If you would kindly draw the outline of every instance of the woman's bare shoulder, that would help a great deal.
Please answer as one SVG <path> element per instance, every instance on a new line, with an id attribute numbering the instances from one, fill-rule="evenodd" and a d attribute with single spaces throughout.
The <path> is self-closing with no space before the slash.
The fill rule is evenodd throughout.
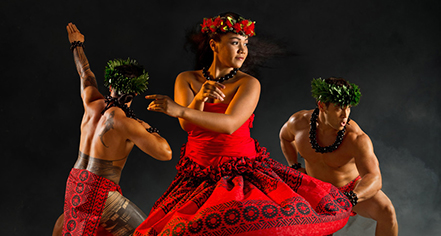
<path id="1" fill-rule="evenodd" d="M 179 73 L 176 79 L 177 80 L 182 80 L 187 81 L 196 80 L 200 77 L 201 73 L 201 71 L 199 70 L 194 70 L 190 71 L 186 71 Z"/>

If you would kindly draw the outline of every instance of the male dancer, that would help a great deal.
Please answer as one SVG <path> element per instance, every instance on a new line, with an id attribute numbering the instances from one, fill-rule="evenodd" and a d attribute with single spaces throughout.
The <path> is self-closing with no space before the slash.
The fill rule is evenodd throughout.
<path id="1" fill-rule="evenodd" d="M 121 177 L 121 173 L 130 152 L 135 145 L 144 152 L 157 159 L 165 161 L 171 159 L 171 150 L 167 141 L 159 135 L 157 129 L 153 128 L 147 123 L 136 118 L 130 107 L 133 97 L 147 89 L 148 73 L 134 60 L 113 60 L 108 62 L 105 73 L 105 82 L 112 94 L 106 98 L 98 91 L 97 84 L 94 73 L 90 69 L 89 64 L 84 52 L 84 37 L 73 23 L 69 23 L 67 27 L 68 36 L 74 56 L 76 67 L 80 76 L 81 94 L 85 111 L 81 125 L 81 133 L 78 158 L 69 176 L 66 187 L 64 213 L 56 223 L 53 234 L 60 235 L 62 224 L 63 235 L 105 235 L 109 233 L 113 235 L 132 235 L 136 227 L 145 220 L 146 216 L 138 207 L 122 195 L 118 184 Z"/>
<path id="2" fill-rule="evenodd" d="M 280 142 L 282 150 L 289 165 L 313 177 L 332 184 L 340 189 L 349 199 L 353 206 L 353 212 L 365 217 L 377 220 L 376 235 L 398 235 L 398 225 L 393 204 L 385 194 L 381 191 L 382 183 L 378 160 L 374 153 L 372 143 L 368 135 L 361 130 L 357 123 L 349 118 L 351 107 L 358 104 L 361 94 L 357 85 L 352 84 L 341 78 L 330 78 L 325 80 L 319 79 L 312 80 L 312 94 L 317 102 L 317 108 L 313 110 L 303 110 L 293 114 L 280 130 Z M 305 170 L 297 161 L 298 152 L 305 161 Z"/>

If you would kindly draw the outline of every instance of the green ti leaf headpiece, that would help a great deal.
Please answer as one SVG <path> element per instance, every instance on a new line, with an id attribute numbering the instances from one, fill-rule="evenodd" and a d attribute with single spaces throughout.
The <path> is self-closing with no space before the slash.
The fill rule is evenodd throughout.
<path id="1" fill-rule="evenodd" d="M 105 69 L 105 78 L 104 83 L 107 87 L 111 86 L 111 88 L 121 93 L 128 94 L 132 93 L 139 94 L 147 90 L 149 75 L 141 65 L 135 60 L 129 58 L 125 60 L 121 59 L 109 60 Z M 133 74 L 140 74 L 136 78 Z"/>
<path id="2" fill-rule="evenodd" d="M 319 78 L 317 79 L 313 79 L 311 83 L 311 88 L 312 96 L 318 101 L 326 103 L 332 103 L 337 104 L 341 106 L 347 106 L 349 105 L 354 106 L 358 105 L 361 95 L 361 93 L 358 86 L 352 83 L 347 82 L 353 87 L 351 88 L 344 85 L 340 86 L 326 83 L 324 79 Z"/>

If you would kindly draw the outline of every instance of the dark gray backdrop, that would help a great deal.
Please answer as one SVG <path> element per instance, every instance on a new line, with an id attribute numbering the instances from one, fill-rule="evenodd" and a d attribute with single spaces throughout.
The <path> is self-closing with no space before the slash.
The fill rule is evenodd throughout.
<path id="1" fill-rule="evenodd" d="M 179 72 L 192 68 L 192 56 L 183 49 L 185 30 L 202 19 L 226 11 L 236 11 L 256 21 L 257 33 L 269 35 L 288 44 L 287 50 L 295 52 L 296 56 L 273 60 L 259 75 L 262 86 L 261 100 L 257 108 L 252 136 L 269 150 L 273 159 L 286 163 L 280 150 L 278 136 L 279 129 L 292 113 L 298 110 L 314 108 L 314 102 L 310 95 L 310 80 L 316 77 L 341 76 L 360 86 L 363 95 L 359 106 L 353 109 L 351 117 L 358 122 L 373 141 L 383 175 L 383 189 L 395 205 L 400 226 L 400 235 L 440 235 L 440 173 L 441 161 L 439 157 L 440 135 L 440 49 L 440 20 L 441 4 L 437 1 L 391 0 L 355 1 L 274 1 L 156 1 L 110 1 L 99 3 L 92 1 L 37 1 L 3 0 L 0 4 L 2 102 L 0 106 L 3 192 L 1 198 L 0 235 L 49 235 L 56 219 L 62 211 L 66 177 L 77 157 L 79 137 L 79 126 L 83 112 L 79 91 L 79 84 L 64 26 L 69 22 L 74 22 L 86 37 L 86 52 L 93 70 L 96 74 L 102 93 L 107 92 L 102 85 L 103 69 L 107 59 L 133 57 L 146 67 L 151 77 L 148 93 L 160 93 L 172 95 L 174 79 Z M 146 212 L 166 189 L 176 173 L 174 168 L 179 158 L 179 149 L 187 138 L 175 119 L 145 110 L 148 102 L 138 96 L 133 106 L 137 115 L 159 129 L 173 149 L 173 161 L 161 163 L 134 148 L 123 173 L 121 184 L 124 194 Z M 359 232 L 347 235 L 372 235 L 372 225 L 360 218 L 348 228 Z"/>

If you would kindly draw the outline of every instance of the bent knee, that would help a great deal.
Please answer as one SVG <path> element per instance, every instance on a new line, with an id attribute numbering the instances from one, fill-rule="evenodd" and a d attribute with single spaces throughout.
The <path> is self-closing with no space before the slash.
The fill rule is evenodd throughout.
<path id="1" fill-rule="evenodd" d="M 377 221 L 378 222 L 380 222 L 388 224 L 395 225 L 397 222 L 396 216 L 395 209 L 393 205 L 390 201 L 386 202 L 388 203 L 383 205 L 383 204 L 379 207 L 374 215 L 373 219 Z"/>

